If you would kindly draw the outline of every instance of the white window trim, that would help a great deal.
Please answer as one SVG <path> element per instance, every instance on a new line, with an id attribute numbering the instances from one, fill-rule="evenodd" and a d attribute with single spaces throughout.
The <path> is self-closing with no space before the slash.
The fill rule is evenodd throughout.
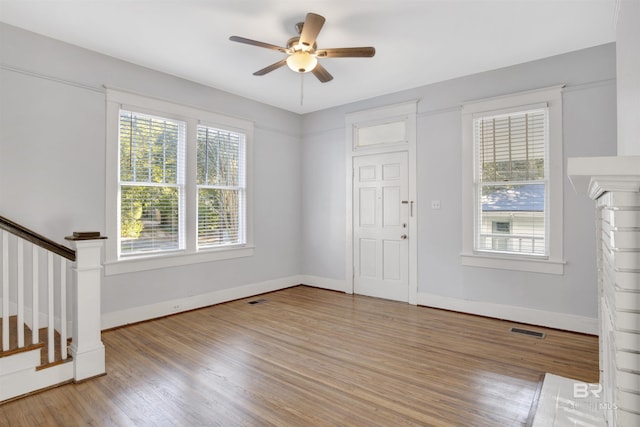
<path id="1" fill-rule="evenodd" d="M 126 273 L 250 256 L 254 255 L 253 230 L 253 203 L 252 190 L 253 134 L 254 124 L 249 121 L 227 116 L 196 108 L 113 88 L 106 88 L 106 199 L 105 203 L 106 233 L 114 238 L 107 239 L 105 254 L 105 274 L 109 275 Z M 186 218 L 185 249 L 165 253 L 124 257 L 118 258 L 118 231 L 119 227 L 118 200 L 118 187 L 119 147 L 118 134 L 119 112 L 121 108 L 133 111 L 186 121 L 187 142 L 186 165 L 187 171 L 195 171 L 197 159 L 195 146 L 196 130 L 198 124 L 210 125 L 233 131 L 237 131 L 246 135 L 246 244 L 197 249 L 197 191 L 194 173 L 186 173 Z"/>
<path id="2" fill-rule="evenodd" d="M 462 248 L 461 265 L 562 275 L 564 271 L 563 246 L 563 170 L 562 92 L 563 85 L 551 87 L 469 102 L 462 105 Z M 474 163 L 473 118 L 480 115 L 513 112 L 527 109 L 530 105 L 546 104 L 548 108 L 549 126 L 548 149 L 548 205 L 545 210 L 549 223 L 548 238 L 549 255 L 543 259 L 539 257 L 514 254 L 496 254 L 474 250 Z"/>

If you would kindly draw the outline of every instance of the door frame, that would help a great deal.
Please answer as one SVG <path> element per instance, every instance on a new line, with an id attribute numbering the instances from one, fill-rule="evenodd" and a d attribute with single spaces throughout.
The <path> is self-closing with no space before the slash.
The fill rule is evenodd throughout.
<path id="1" fill-rule="evenodd" d="M 408 159 L 409 201 L 412 208 L 408 223 L 409 246 L 408 261 L 408 273 L 409 283 L 408 304 L 417 305 L 417 238 L 418 234 L 417 223 L 418 208 L 417 199 L 416 120 L 418 99 L 403 103 L 346 114 L 345 132 L 346 188 L 346 231 L 345 272 L 345 293 L 354 293 L 354 262 L 353 243 L 354 239 L 353 212 L 353 201 L 354 157 L 366 155 L 396 152 L 408 152 Z M 361 136 L 368 139 L 370 135 L 362 130 L 377 127 L 377 135 L 382 135 L 378 141 L 360 141 Z"/>

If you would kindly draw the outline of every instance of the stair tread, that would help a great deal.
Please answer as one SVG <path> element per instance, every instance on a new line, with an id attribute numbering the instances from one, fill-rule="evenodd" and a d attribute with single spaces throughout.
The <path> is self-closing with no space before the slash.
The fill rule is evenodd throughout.
<path id="1" fill-rule="evenodd" d="M 54 331 L 54 358 L 53 362 L 48 362 L 48 332 L 47 328 L 40 328 L 38 332 L 38 344 L 32 344 L 32 330 L 26 325 L 24 325 L 24 341 L 25 345 L 19 348 L 17 336 L 18 327 L 17 316 L 9 316 L 9 349 L 4 351 L 0 351 L 0 358 L 23 352 L 34 350 L 39 348 L 41 351 L 41 362 L 38 369 L 58 364 L 70 359 L 69 355 L 64 361 L 61 356 L 60 339 L 60 335 L 58 331 Z M 3 331 L 2 325 L 4 320 L 0 317 L 0 343 L 2 339 Z"/>

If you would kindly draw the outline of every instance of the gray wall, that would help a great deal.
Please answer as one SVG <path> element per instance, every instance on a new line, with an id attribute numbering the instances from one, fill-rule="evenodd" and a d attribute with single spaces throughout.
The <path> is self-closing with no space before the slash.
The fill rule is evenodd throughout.
<path id="1" fill-rule="evenodd" d="M 75 230 L 105 230 L 105 99 L 103 84 L 202 108 L 255 122 L 254 167 L 254 226 L 255 256 L 246 258 L 106 277 L 103 283 L 102 312 L 107 313 L 269 280 L 298 275 L 302 264 L 301 225 L 300 139 L 301 121 L 298 115 L 69 45 L 0 23 L 0 134 L 0 214 L 59 242 Z"/>
<path id="2" fill-rule="evenodd" d="M 306 273 L 337 280 L 345 280 L 345 236 L 341 234 L 345 227 L 346 195 L 344 114 L 418 98 L 417 142 L 418 186 L 418 294 L 433 295 L 596 318 L 596 278 L 594 234 L 594 208 L 591 201 L 575 194 L 567 178 L 564 179 L 564 236 L 565 274 L 561 276 L 462 266 L 460 261 L 461 243 L 461 121 L 460 104 L 466 101 L 560 84 L 567 84 L 563 97 L 564 158 L 579 156 L 614 155 L 616 150 L 615 46 L 610 44 L 568 54 L 452 80 L 318 112 L 304 115 L 303 184 L 303 233 L 305 245 L 304 269 Z M 442 209 L 430 210 L 430 200 L 440 200 Z"/>

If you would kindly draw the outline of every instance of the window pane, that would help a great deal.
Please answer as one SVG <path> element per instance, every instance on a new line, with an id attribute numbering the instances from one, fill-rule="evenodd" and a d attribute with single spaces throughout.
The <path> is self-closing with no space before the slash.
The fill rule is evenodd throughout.
<path id="1" fill-rule="evenodd" d="M 178 171 L 179 143 L 184 126 L 181 122 L 127 111 L 120 111 L 120 180 L 127 182 L 168 183 L 177 183 Z"/>
<path id="2" fill-rule="evenodd" d="M 356 134 L 357 146 L 360 147 L 380 144 L 399 143 L 406 141 L 407 137 L 406 126 L 406 122 L 404 121 L 394 122 L 358 128 Z"/>
<path id="3" fill-rule="evenodd" d="M 478 223 L 479 227 L 479 233 L 476 249 L 527 254 L 542 255 L 546 253 L 545 236 L 545 183 L 536 183 L 535 184 L 513 185 L 482 185 L 481 190 L 481 207 Z"/>
<path id="4" fill-rule="evenodd" d="M 206 189 L 200 188 L 198 194 L 198 246 L 213 246 L 229 244 L 242 243 L 239 226 L 240 210 L 243 203 L 243 194 L 240 190 Z"/>
<path id="5" fill-rule="evenodd" d="M 526 112 L 493 117 L 484 117 L 474 121 L 474 130 L 478 156 L 477 160 L 482 181 L 488 182 L 544 180 L 545 174 L 546 114 L 546 110 L 533 110 Z"/>
<path id="6" fill-rule="evenodd" d="M 198 126 L 198 143 L 197 184 L 200 185 L 223 186 L 229 186 L 234 187 L 241 186 L 241 174 L 244 160 L 242 156 L 244 139 L 242 134 L 227 131 L 203 126 Z"/>
<path id="7" fill-rule="evenodd" d="M 122 185 L 121 190 L 121 226 L 120 247 L 122 255 L 138 254 L 148 252 L 171 250 L 176 250 L 180 248 L 179 239 L 179 192 L 176 186 L 144 186 Z"/>

